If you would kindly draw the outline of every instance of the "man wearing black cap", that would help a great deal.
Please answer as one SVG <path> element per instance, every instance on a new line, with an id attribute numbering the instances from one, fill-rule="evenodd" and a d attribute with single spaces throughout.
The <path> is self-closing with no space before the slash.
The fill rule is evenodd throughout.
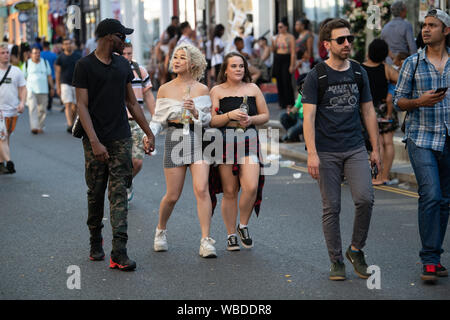
<path id="1" fill-rule="evenodd" d="M 134 77 L 129 63 L 122 56 L 126 36 L 134 31 L 125 27 L 116 19 L 105 19 L 99 23 L 96 30 L 97 44 L 97 49 L 87 56 L 79 60 L 74 71 L 73 84 L 76 88 L 77 108 L 81 123 L 84 129 L 83 144 L 85 156 L 85 176 L 88 189 L 88 218 L 87 222 L 90 232 L 90 242 L 91 246 L 90 255 L 91 260 L 103 260 L 105 256 L 102 245 L 103 241 L 101 232 L 104 207 L 104 197 L 107 184 L 113 237 L 110 261 L 110 268 L 117 268 L 124 271 L 136 269 L 136 263 L 127 256 L 126 244 L 128 239 L 127 230 L 127 188 L 132 182 L 131 135 L 125 105 L 135 120 L 145 133 L 147 137 L 144 146 L 147 155 L 154 150 L 154 138 L 143 113 L 135 97 L 131 84 Z"/>

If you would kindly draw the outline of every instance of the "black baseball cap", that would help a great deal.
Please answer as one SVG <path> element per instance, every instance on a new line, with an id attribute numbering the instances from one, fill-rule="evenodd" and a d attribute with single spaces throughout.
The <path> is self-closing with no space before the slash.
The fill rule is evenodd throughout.
<path id="1" fill-rule="evenodd" d="M 108 18 L 103 20 L 98 24 L 98 25 L 95 32 L 97 38 L 100 38 L 110 34 L 119 33 L 123 34 L 128 35 L 133 33 L 134 29 L 126 28 L 126 27 L 122 25 L 120 21 L 115 19 Z"/>

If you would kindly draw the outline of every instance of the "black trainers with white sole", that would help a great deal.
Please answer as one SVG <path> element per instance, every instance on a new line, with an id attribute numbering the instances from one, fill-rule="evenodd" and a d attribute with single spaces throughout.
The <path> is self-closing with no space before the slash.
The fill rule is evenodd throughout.
<path id="1" fill-rule="evenodd" d="M 253 242 L 249 234 L 248 227 L 240 228 L 239 224 L 237 227 L 237 231 L 240 237 L 242 245 L 246 248 L 248 248 L 248 249 L 253 247 Z"/>
<path id="2" fill-rule="evenodd" d="M 233 236 L 228 237 L 227 242 L 227 250 L 230 251 L 239 251 L 240 249 L 237 238 L 235 235 L 231 235 Z"/>

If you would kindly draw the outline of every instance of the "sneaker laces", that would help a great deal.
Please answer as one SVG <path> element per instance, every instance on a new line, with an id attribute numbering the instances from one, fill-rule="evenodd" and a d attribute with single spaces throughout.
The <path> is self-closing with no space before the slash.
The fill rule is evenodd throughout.
<path id="1" fill-rule="evenodd" d="M 240 230 L 244 238 L 247 239 L 249 238 L 249 232 L 247 227 L 241 229 L 240 227 Z"/>
<path id="2" fill-rule="evenodd" d="M 166 238 L 167 230 L 163 230 L 157 229 L 155 235 L 155 239 L 160 240 L 165 240 Z"/>
<path id="3" fill-rule="evenodd" d="M 205 247 L 213 247 L 213 246 L 216 242 L 215 240 L 209 237 L 207 237 L 202 239 L 201 240 L 201 245 Z"/>

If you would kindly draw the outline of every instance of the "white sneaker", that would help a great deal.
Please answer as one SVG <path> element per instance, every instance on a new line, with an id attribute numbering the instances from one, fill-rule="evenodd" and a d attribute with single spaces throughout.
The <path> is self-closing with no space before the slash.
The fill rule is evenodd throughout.
<path id="1" fill-rule="evenodd" d="M 213 258 L 217 257 L 216 250 L 214 246 L 213 245 L 215 244 L 215 240 L 209 237 L 201 239 L 201 243 L 199 251 L 199 255 L 204 258 Z"/>
<path id="2" fill-rule="evenodd" d="M 165 230 L 161 230 L 157 228 L 156 229 L 154 241 L 154 251 L 158 252 L 167 251 L 168 249 L 168 245 L 166 235 L 167 231 Z"/>

